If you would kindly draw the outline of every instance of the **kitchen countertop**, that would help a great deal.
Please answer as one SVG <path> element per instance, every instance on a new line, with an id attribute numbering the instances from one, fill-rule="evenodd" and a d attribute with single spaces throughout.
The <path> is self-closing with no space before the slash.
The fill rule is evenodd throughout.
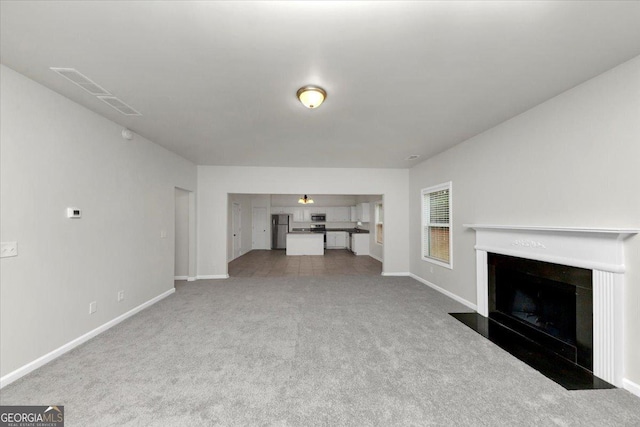
<path id="1" fill-rule="evenodd" d="M 360 234 L 369 234 L 370 232 L 369 230 L 353 228 L 328 228 L 324 231 L 331 232 L 344 232 Z M 307 228 L 294 228 L 288 233 L 297 234 L 304 234 L 313 233 Z"/>
<path id="2" fill-rule="evenodd" d="M 369 230 L 360 229 L 352 228 L 329 228 L 325 231 L 332 232 L 341 232 L 339 231 L 346 232 L 360 234 L 368 234 Z"/>

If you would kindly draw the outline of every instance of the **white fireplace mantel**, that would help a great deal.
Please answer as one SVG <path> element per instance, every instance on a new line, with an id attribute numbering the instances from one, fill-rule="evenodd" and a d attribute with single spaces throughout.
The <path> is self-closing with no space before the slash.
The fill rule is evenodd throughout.
<path id="1" fill-rule="evenodd" d="M 640 231 L 635 229 L 519 226 L 476 224 L 464 224 L 464 227 L 476 230 L 477 309 L 479 314 L 488 317 L 488 276 L 487 253 L 494 253 L 589 269 L 593 271 L 593 318 L 594 358 L 593 371 L 595 375 L 617 386 L 621 386 L 624 372 L 623 360 L 624 280 L 625 267 L 624 258 L 624 240 Z"/>

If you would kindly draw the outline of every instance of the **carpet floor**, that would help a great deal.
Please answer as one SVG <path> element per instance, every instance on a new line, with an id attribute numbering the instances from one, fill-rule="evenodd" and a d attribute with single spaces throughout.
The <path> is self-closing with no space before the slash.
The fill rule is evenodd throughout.
<path id="1" fill-rule="evenodd" d="M 640 399 L 621 389 L 582 391 L 567 391 L 448 315 L 450 311 L 467 311 L 465 307 L 408 277 L 381 277 L 337 276 L 331 277 L 259 278 L 235 278 L 219 281 L 200 281 L 177 285 L 177 292 L 0 391 L 0 404 L 64 404 L 67 426 L 134 426 L 253 425 L 304 426 L 431 425 L 456 426 L 640 426 Z"/>

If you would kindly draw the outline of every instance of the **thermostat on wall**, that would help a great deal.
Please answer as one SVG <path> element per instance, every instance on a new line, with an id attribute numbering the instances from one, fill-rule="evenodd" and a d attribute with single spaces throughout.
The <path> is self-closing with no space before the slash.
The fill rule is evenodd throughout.
<path id="1" fill-rule="evenodd" d="M 81 218 L 81 210 L 77 208 L 72 207 L 68 207 L 70 208 L 67 208 L 67 217 L 70 218 Z"/>

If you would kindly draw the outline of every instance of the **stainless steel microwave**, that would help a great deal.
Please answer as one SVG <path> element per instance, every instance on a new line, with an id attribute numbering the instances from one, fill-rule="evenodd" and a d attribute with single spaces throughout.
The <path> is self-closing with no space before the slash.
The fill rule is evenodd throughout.
<path id="1" fill-rule="evenodd" d="M 311 217 L 311 221 L 316 222 L 325 222 L 326 220 L 326 214 L 322 213 L 317 213 L 313 214 L 312 212 Z"/>

